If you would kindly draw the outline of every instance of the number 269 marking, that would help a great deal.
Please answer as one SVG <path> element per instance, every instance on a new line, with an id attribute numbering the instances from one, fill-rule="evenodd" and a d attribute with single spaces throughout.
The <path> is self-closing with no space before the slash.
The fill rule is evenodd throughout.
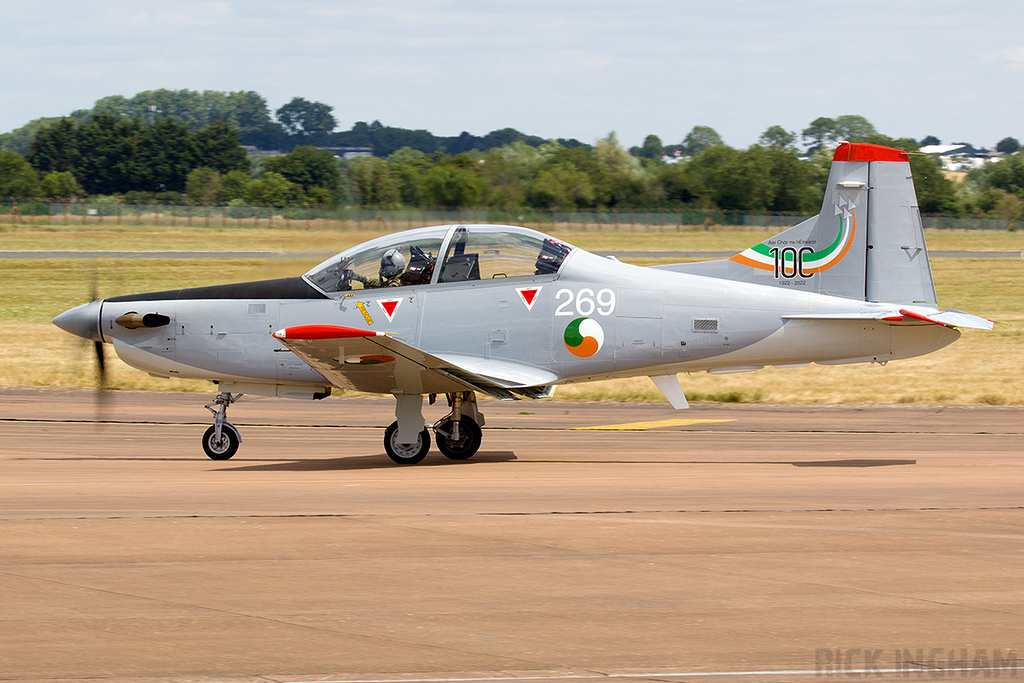
<path id="1" fill-rule="evenodd" d="M 589 316 L 596 313 L 602 316 L 608 316 L 614 311 L 616 302 L 615 293 L 610 289 L 601 289 L 595 293 L 591 288 L 583 288 L 574 293 L 571 289 L 561 289 L 556 292 L 555 299 L 559 303 L 555 310 L 555 316 L 571 316 L 576 315 Z"/>

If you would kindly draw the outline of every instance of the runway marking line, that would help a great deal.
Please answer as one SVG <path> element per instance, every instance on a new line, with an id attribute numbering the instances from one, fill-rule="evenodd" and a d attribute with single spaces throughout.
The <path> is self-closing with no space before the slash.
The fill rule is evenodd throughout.
<path id="1" fill-rule="evenodd" d="M 613 425 L 578 427 L 573 428 L 573 430 L 597 430 L 620 431 L 639 431 L 664 427 L 685 426 L 700 424 L 721 423 L 732 422 L 737 421 L 734 419 L 668 419 L 664 420 L 628 423 Z"/>

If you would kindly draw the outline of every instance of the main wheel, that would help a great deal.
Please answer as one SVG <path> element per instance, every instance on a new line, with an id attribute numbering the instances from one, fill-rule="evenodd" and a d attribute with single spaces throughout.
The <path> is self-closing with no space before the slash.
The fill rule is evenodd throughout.
<path id="1" fill-rule="evenodd" d="M 384 441 L 385 451 L 390 459 L 399 464 L 415 464 L 421 462 L 428 453 L 430 445 L 430 436 L 426 427 L 420 432 L 415 442 L 410 444 L 401 444 L 397 442 L 398 424 L 396 420 L 385 430 Z"/>
<path id="2" fill-rule="evenodd" d="M 215 433 L 215 426 L 210 426 L 203 436 L 203 448 L 207 456 L 214 460 L 229 460 L 236 452 L 240 442 L 240 436 L 238 430 L 231 424 L 226 422 L 222 424 L 221 438 L 218 442 Z"/>
<path id="3" fill-rule="evenodd" d="M 459 439 L 455 440 L 451 439 L 446 432 L 451 432 L 451 421 L 445 420 L 435 426 L 435 435 L 438 448 L 448 459 L 463 460 L 472 457 L 480 447 L 482 439 L 481 429 L 473 419 L 467 416 L 462 416 L 459 422 Z"/>

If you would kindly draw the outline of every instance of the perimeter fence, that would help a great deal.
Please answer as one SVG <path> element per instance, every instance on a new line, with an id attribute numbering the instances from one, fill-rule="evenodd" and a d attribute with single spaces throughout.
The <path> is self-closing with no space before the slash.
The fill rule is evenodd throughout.
<path id="1" fill-rule="evenodd" d="M 395 230 L 430 225 L 461 223 L 482 223 L 523 225 L 548 230 L 608 232 L 677 232 L 701 230 L 782 230 L 809 217 L 801 214 L 777 213 L 747 213 L 723 211 L 669 210 L 654 211 L 616 210 L 565 212 L 544 212 L 531 209 L 510 210 L 488 209 L 432 210 L 379 210 L 348 207 L 324 207 L 208 206 L 189 204 L 114 203 L 94 202 L 23 201 L 10 199 L 0 202 L 0 222 L 58 226 L 65 225 L 182 226 L 203 227 L 360 230 L 369 229 Z M 938 229 L 1011 231 L 1017 228 L 1013 220 L 940 215 L 923 217 L 924 228 Z"/>

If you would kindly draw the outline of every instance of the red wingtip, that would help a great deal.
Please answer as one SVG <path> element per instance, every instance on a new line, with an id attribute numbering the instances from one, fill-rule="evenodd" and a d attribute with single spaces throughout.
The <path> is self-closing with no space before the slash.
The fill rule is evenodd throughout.
<path id="1" fill-rule="evenodd" d="M 313 324 L 315 325 L 303 325 L 286 328 L 273 333 L 274 337 L 280 339 L 333 339 L 352 338 L 372 336 L 379 336 L 383 333 L 372 331 L 333 325 Z"/>
<path id="2" fill-rule="evenodd" d="M 908 153 L 897 149 L 874 144 L 842 142 L 837 148 L 832 161 L 909 161 Z"/>

